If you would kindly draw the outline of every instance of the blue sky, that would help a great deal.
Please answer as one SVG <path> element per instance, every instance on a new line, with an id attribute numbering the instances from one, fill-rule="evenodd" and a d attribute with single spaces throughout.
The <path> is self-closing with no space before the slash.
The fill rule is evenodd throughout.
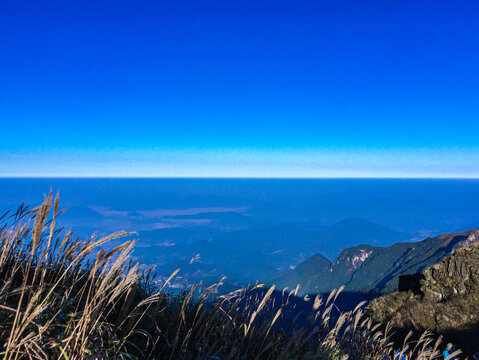
<path id="1" fill-rule="evenodd" d="M 479 21 L 478 1 L 360 1 L 82 1 L 34 1 L 8 0 L 0 2 L 0 176 L 195 176 L 330 177 L 479 177 Z"/>

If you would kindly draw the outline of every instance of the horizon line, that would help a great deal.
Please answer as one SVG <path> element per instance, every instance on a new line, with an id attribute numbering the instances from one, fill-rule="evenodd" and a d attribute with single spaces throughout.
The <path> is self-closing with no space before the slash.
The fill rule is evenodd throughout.
<path id="1" fill-rule="evenodd" d="M 316 177 L 286 176 L 124 176 L 114 175 L 110 176 L 86 175 L 77 176 L 67 175 L 51 175 L 47 176 L 37 175 L 11 175 L 0 175 L 0 179 L 203 179 L 207 180 L 222 179 L 249 179 L 266 180 L 270 179 L 299 180 L 322 180 L 361 179 L 380 180 L 380 179 L 401 180 L 479 180 L 479 176 L 352 176 L 348 177 L 340 176 L 320 176 Z"/>

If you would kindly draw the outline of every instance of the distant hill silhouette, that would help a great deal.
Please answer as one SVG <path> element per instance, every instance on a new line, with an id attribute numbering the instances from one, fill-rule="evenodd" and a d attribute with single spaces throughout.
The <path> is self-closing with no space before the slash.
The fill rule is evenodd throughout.
<path id="1" fill-rule="evenodd" d="M 321 231 L 318 235 L 319 240 L 323 246 L 319 252 L 324 255 L 332 259 L 336 257 L 342 249 L 360 244 L 368 244 L 380 246 L 388 246 L 398 242 L 412 239 L 410 234 L 397 231 L 385 226 L 377 224 L 362 218 L 356 217 L 352 217 L 341 221 Z"/>

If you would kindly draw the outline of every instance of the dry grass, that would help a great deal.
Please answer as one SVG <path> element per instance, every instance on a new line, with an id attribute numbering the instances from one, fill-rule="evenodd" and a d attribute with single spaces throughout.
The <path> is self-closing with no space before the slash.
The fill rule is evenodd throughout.
<path id="1" fill-rule="evenodd" d="M 390 340 L 390 327 L 383 331 L 363 314 L 362 305 L 353 311 L 333 316 L 334 302 L 340 290 L 333 293 L 327 300 L 320 297 L 304 300 L 309 306 L 309 311 L 298 324 L 301 315 L 294 291 L 280 293 L 257 284 L 223 296 L 214 295 L 221 282 L 210 286 L 199 284 L 189 286 L 182 294 L 174 295 L 168 291 L 168 282 L 175 277 L 176 272 L 160 287 L 149 274 L 130 261 L 134 241 L 127 241 L 112 250 L 102 250 L 102 245 L 111 240 L 131 235 L 121 231 L 99 240 L 94 237 L 84 240 L 75 238 L 73 234 L 56 227 L 57 218 L 60 213 L 58 200 L 49 195 L 42 205 L 28 212 L 23 207 L 13 215 L 4 217 L 0 231 L 0 340 L 3 344 L 1 353 L 5 359 L 220 359 L 379 359 L 394 358 L 394 350 Z M 411 342 L 407 337 L 401 350 L 410 359 L 434 359 L 439 357 L 438 345 L 425 333 L 418 342 Z"/>

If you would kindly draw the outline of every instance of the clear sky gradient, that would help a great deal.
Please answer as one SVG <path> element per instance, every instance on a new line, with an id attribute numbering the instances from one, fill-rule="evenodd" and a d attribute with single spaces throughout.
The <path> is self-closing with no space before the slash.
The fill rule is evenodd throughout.
<path id="1" fill-rule="evenodd" d="M 321 1 L 223 1 L 39 1 L 5 0 L 0 2 L 0 176 L 149 176 L 352 177 L 479 177 L 479 2 L 475 0 Z"/>

